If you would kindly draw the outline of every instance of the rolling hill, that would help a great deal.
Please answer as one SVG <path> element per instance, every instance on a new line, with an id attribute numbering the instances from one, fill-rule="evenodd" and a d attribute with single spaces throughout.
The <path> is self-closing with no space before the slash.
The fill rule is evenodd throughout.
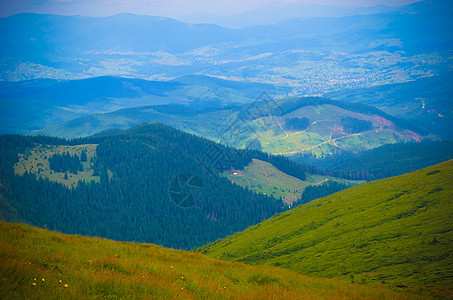
<path id="1" fill-rule="evenodd" d="M 373 180 L 396 176 L 431 166 L 448 160 L 453 159 L 453 141 L 434 142 L 430 141 L 420 142 L 389 144 L 357 153 L 347 153 L 338 155 L 324 159 L 318 159 L 312 155 L 296 157 L 295 161 L 320 168 L 331 170 L 338 176 L 344 178 L 369 180 Z"/>
<path id="2" fill-rule="evenodd" d="M 88 116 L 50 127 L 35 133 L 70 138 L 90 135 L 111 128 L 125 129 L 144 122 L 158 121 L 173 127 L 239 148 L 249 148 L 261 150 L 269 153 L 284 155 L 289 157 L 310 154 L 319 158 L 341 153 L 359 152 L 391 143 L 414 141 L 420 141 L 427 133 L 417 126 L 386 114 L 379 110 L 363 104 L 350 103 L 317 97 L 305 97 L 277 100 L 262 97 L 259 101 L 247 104 L 214 108 L 199 108 L 176 105 L 141 107 L 121 110 L 110 113 Z"/>
<path id="3" fill-rule="evenodd" d="M 390 84 L 367 88 L 347 89 L 339 91 L 327 93 L 323 96 L 335 99 L 350 102 L 362 103 L 373 106 L 393 116 L 410 121 L 416 121 L 430 132 L 441 136 L 442 138 L 452 140 L 453 136 L 450 129 L 453 121 L 453 112 L 451 111 L 453 95 L 453 91 L 451 82 L 453 81 L 453 72 L 446 70 L 447 71 L 437 76 L 433 76 L 429 78 L 418 79 L 410 82 Z"/>
<path id="4" fill-rule="evenodd" d="M 132 299 L 300 299 L 304 298 L 317 299 L 416 299 L 421 298 L 407 293 L 389 291 L 381 287 L 370 287 L 338 280 L 309 278 L 277 267 L 259 266 L 250 266 L 240 263 L 225 262 L 195 253 L 163 248 L 152 244 L 129 243 L 57 233 L 35 228 L 24 224 L 13 224 L 0 222 L 0 293 L 4 299 L 85 299 L 89 298 Z"/>
<path id="5" fill-rule="evenodd" d="M 233 169 L 241 170 L 257 159 L 282 176 L 296 178 L 301 182 L 315 175 L 306 175 L 310 168 L 283 157 L 276 157 L 254 150 L 236 150 L 158 123 L 137 125 L 128 130 L 79 139 L 68 140 L 41 136 L 20 136 L 8 135 L 0 136 L 0 219 L 7 221 L 24 222 L 37 226 L 68 233 L 105 237 L 110 239 L 153 243 L 175 248 L 190 249 L 241 230 L 288 209 L 288 204 L 281 201 L 279 196 L 265 195 L 261 192 L 242 188 L 220 174 Z M 277 190 L 285 189 L 284 182 L 272 182 Z M 307 185 L 303 182 L 299 190 Z"/>
<path id="6" fill-rule="evenodd" d="M 338 278 L 370 284 L 382 283 L 393 289 L 407 290 L 449 297 L 453 295 L 452 285 L 453 281 L 452 273 L 453 259 L 451 255 L 453 223 L 452 219 L 453 205 L 451 196 L 453 192 L 453 160 L 407 174 L 360 185 L 311 202 L 281 214 L 239 233 L 201 248 L 200 252 L 216 258 L 253 264 L 277 265 L 299 273 L 319 277 Z"/>
<path id="7" fill-rule="evenodd" d="M 166 81 L 155 81 L 107 76 L 77 80 L 59 80 L 43 79 L 15 82 L 0 82 L 0 133 L 19 134 L 25 134 L 77 118 L 97 113 L 104 113 L 126 108 L 149 105 L 163 105 L 174 103 L 189 104 L 198 109 L 210 107 L 217 107 L 230 106 L 236 103 L 246 103 L 251 102 L 264 91 L 271 93 L 281 93 L 288 90 L 284 88 L 279 88 L 266 84 L 229 81 L 212 77 L 191 75 Z"/>
<path id="8" fill-rule="evenodd" d="M 70 141 L 46 137 L 0 136 L 1 167 L 1 220 L 26 222 L 33 225 L 63 232 L 104 237 L 120 240 L 151 242 L 169 247 L 189 249 L 195 246 L 199 246 L 247 227 L 286 209 L 284 204 L 278 199 L 246 190 L 217 175 L 230 167 L 241 168 L 253 159 L 252 152 L 239 153 L 234 150 L 157 123 L 138 126 L 119 134 Z M 218 151 L 223 157 L 211 160 L 210 151 Z M 82 160 L 82 151 L 86 151 L 86 159 Z M 184 205 L 183 199 L 190 201 Z M 189 180 L 191 173 L 194 179 Z"/>

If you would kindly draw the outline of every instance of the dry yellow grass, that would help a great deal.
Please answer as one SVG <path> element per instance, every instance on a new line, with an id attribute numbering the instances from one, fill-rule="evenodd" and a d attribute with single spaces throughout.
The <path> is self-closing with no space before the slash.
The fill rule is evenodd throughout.
<path id="1" fill-rule="evenodd" d="M 201 254 L 164 248 L 157 245 L 119 242 L 104 239 L 62 234 L 39 229 L 23 224 L 13 224 L 0 222 L 0 293 L 4 299 L 129 299 L 397 299 L 420 298 L 415 295 L 390 291 L 378 286 L 372 287 L 337 280 L 310 278 L 276 267 L 264 266 L 251 266 L 240 263 L 227 262 L 207 257 Z"/>
<path id="2" fill-rule="evenodd" d="M 100 177 L 98 176 L 93 176 L 94 171 L 90 162 L 92 158 L 96 156 L 97 144 L 86 144 L 73 146 L 61 145 L 57 146 L 49 145 L 37 145 L 33 148 L 27 149 L 26 153 L 19 153 L 19 161 L 14 166 L 15 174 L 22 175 L 26 172 L 32 173 L 43 179 L 46 178 L 52 181 L 61 183 L 70 188 L 76 187 L 78 182 L 84 180 L 88 182 L 92 180 L 99 183 Z M 77 155 L 80 157 L 82 150 L 86 150 L 88 161 L 83 163 L 84 170 L 77 173 L 79 174 L 68 174 L 68 179 L 65 179 L 65 172 L 57 172 L 50 170 L 48 158 L 55 154 L 62 154 L 68 152 L 72 155 Z"/>

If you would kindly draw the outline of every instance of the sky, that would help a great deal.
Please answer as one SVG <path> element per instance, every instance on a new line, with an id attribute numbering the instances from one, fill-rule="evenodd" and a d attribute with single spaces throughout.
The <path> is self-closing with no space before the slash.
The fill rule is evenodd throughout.
<path id="1" fill-rule="evenodd" d="M 22 12 L 47 13 L 66 15 L 107 16 L 125 12 L 148 15 L 173 17 L 197 13 L 211 14 L 225 16 L 259 8 L 265 6 L 281 6 L 298 3 L 335 6 L 364 7 L 378 5 L 397 6 L 407 4 L 421 0 L 0 0 L 0 16 L 3 17 Z"/>

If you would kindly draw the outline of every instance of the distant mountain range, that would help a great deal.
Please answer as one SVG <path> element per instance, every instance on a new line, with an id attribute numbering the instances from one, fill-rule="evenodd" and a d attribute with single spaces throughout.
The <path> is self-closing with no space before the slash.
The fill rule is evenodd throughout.
<path id="1" fill-rule="evenodd" d="M 215 24 L 223 27 L 232 28 L 238 28 L 257 25 L 266 25 L 278 23 L 289 19 L 300 18 L 329 17 L 342 17 L 358 15 L 367 15 L 388 13 L 398 11 L 399 7 L 391 7 L 383 5 L 368 7 L 353 8 L 336 6 L 328 6 L 299 3 L 292 3 L 292 4 L 280 6 L 274 6 L 270 5 L 251 10 L 246 11 L 232 15 L 215 15 L 204 13 L 193 13 L 175 17 L 177 19 L 185 22 L 194 23 L 204 23 Z"/>
<path id="2" fill-rule="evenodd" d="M 295 95 L 311 94 L 351 87 L 362 87 L 385 83 L 406 81 L 449 70 L 452 58 L 446 53 L 452 46 L 453 39 L 451 14 L 452 8 L 448 1 L 423 1 L 396 11 L 371 15 L 360 15 L 335 18 L 299 18 L 283 21 L 276 24 L 232 29 L 210 24 L 190 24 L 166 18 L 125 14 L 103 18 L 26 14 L 22 14 L 0 19 L 0 56 L 2 63 L 1 80 L 23 80 L 40 78 L 73 79 L 109 75 L 147 79 L 169 79 L 191 74 L 208 75 L 289 86 L 293 87 Z"/>
<path id="3" fill-rule="evenodd" d="M 111 112 L 119 109 L 139 106 L 175 103 L 184 104 L 190 104 L 200 109 L 207 107 L 219 107 L 254 101 L 264 91 L 273 94 L 286 93 L 289 89 L 279 88 L 266 84 L 229 81 L 211 77 L 192 75 L 169 81 L 149 81 L 145 80 L 115 77 L 102 77 L 79 80 L 61 81 L 46 79 L 16 82 L 0 82 L 0 104 L 1 110 L 0 133 L 27 133 L 83 116 L 96 113 Z"/>
<path id="4" fill-rule="evenodd" d="M 396 8 L 381 6 L 357 9 L 323 8 L 315 5 L 293 4 L 282 7 L 273 6 L 215 20 L 215 24 L 190 23 L 162 17 L 125 14 L 103 17 L 44 15 L 27 13 L 0 18 L 0 296 L 8 298 L 175 298 L 227 299 L 382 298 L 452 297 L 453 193 L 453 1 L 427 0 Z M 248 18 L 260 18 L 251 27 Z M 194 251 L 177 251 L 163 247 Z"/>

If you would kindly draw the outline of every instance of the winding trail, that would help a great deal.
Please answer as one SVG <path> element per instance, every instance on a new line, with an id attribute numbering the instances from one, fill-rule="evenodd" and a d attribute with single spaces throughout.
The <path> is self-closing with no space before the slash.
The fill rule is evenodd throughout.
<path id="1" fill-rule="evenodd" d="M 378 132 L 382 127 L 378 128 L 380 129 L 374 130 L 375 129 L 368 131 L 359 133 L 351 134 L 332 139 L 332 130 L 331 133 L 330 139 L 319 144 L 303 149 L 299 149 L 294 151 L 278 153 L 273 153 L 271 154 L 278 155 L 287 155 L 296 154 L 301 152 L 310 150 L 331 142 L 334 146 L 338 147 L 340 146 L 336 145 L 336 141 L 339 140 L 354 136 L 358 136 L 374 132 Z"/>
<path id="2" fill-rule="evenodd" d="M 306 132 L 313 126 L 317 124 L 319 123 L 317 122 L 335 122 L 335 120 L 317 120 L 313 122 L 305 129 L 305 130 L 293 133 L 288 136 L 291 136 L 302 133 Z"/>
<path id="3" fill-rule="evenodd" d="M 286 135 L 283 139 L 285 139 L 289 137 L 288 133 L 284 130 L 281 124 L 277 118 L 276 120 L 280 128 Z"/>

